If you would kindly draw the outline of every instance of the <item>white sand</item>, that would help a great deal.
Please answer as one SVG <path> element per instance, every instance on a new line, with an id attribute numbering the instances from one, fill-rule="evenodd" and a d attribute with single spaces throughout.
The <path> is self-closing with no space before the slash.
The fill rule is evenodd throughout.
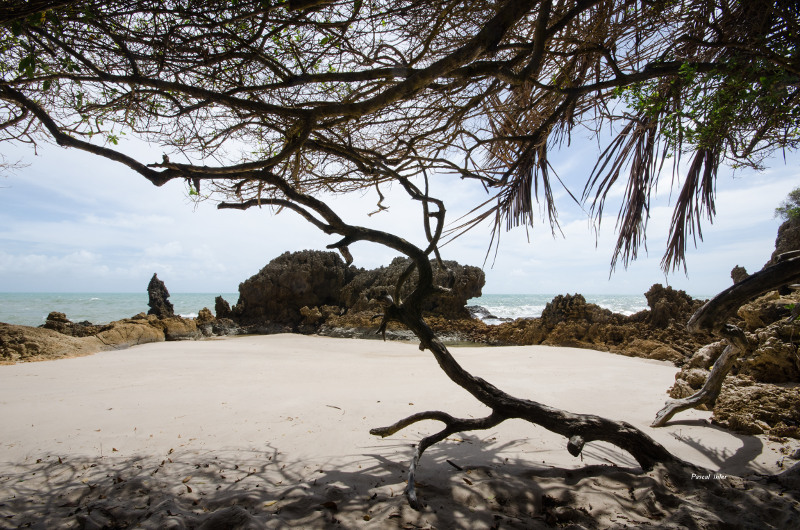
<path id="1" fill-rule="evenodd" d="M 564 470 L 595 464 L 636 467 L 628 454 L 606 444 L 588 443 L 580 460 L 567 454 L 565 438 L 515 419 L 488 431 L 463 433 L 429 449 L 421 463 L 419 496 L 431 505 L 420 514 L 409 509 L 401 498 L 412 443 L 441 427 L 437 422 L 420 423 L 384 440 L 367 432 L 422 410 L 442 410 L 463 418 L 484 415 L 488 410 L 445 377 L 430 354 L 412 344 L 275 334 L 191 342 L 157 343 L 85 357 L 0 367 L 0 528 L 30 523 L 80 528 L 122 521 L 149 527 L 195 527 L 215 513 L 224 519 L 242 516 L 253 526 L 322 526 L 336 520 L 348 526 L 377 524 L 488 527 L 493 524 L 529 526 L 555 516 L 544 497 L 563 495 Z M 784 456 L 797 446 L 729 433 L 709 424 L 709 412 L 686 411 L 665 428 L 651 429 L 649 424 L 664 402 L 677 370 L 672 364 L 579 349 L 534 347 L 458 348 L 453 353 L 466 368 L 511 394 L 575 412 L 596 414 L 633 423 L 685 460 L 725 475 L 772 474 L 793 463 Z M 614 479 L 592 467 L 589 474 L 573 480 L 570 504 L 581 504 L 573 492 L 602 483 L 606 495 L 616 479 L 623 498 L 652 482 L 654 474 Z M 637 510 L 640 501 L 630 500 L 629 513 L 578 505 L 594 520 L 609 523 L 657 521 L 663 505 Z M 562 475 L 550 478 L 552 494 L 536 486 L 552 467 Z"/>

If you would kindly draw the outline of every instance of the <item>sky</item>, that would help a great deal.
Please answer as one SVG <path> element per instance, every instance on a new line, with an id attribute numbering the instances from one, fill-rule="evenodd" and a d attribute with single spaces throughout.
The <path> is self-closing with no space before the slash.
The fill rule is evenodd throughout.
<path id="1" fill-rule="evenodd" d="M 274 215 L 269 209 L 219 210 L 210 202 L 193 203 L 181 181 L 158 188 L 123 166 L 83 152 L 42 144 L 35 151 L 27 146 L 0 144 L 0 155 L 21 165 L 0 177 L 0 292 L 144 292 L 153 273 L 157 273 L 171 292 L 232 293 L 241 283 L 282 252 L 324 248 L 338 239 L 327 236 L 290 211 Z M 502 234 L 498 253 L 486 259 L 491 234 L 485 225 L 441 248 L 444 258 L 483 268 L 486 276 L 485 294 L 642 294 L 656 282 L 699 296 L 710 296 L 730 286 L 730 270 L 737 264 L 754 273 L 769 259 L 780 223 L 773 211 L 792 189 L 800 185 L 797 154 L 770 158 L 767 171 L 720 169 L 717 184 L 717 214 L 713 223 L 703 223 L 703 240 L 687 252 L 687 271 L 665 275 L 660 267 L 676 192 L 671 189 L 669 175 L 660 184 L 648 226 L 647 247 L 626 270 L 621 264 L 611 273 L 610 262 L 615 241 L 616 210 L 610 206 L 599 230 L 593 228 L 586 209 L 574 203 L 562 188 L 555 188 L 561 231 L 553 236 L 547 223 L 540 218 L 532 230 L 519 229 Z M 398 188 L 385 191 L 389 211 L 369 217 L 378 200 L 373 192 L 327 199 L 346 221 L 399 233 L 413 242 L 423 243 L 420 208 Z M 479 184 L 438 175 L 432 179 L 432 194 L 446 201 L 450 223 L 488 198 Z M 552 159 L 559 175 L 578 195 L 597 155 L 597 146 L 589 141 L 575 144 Z M 357 267 L 371 268 L 388 264 L 397 253 L 371 243 L 358 243 L 351 246 Z M 159 162 L 160 152 L 127 142 L 121 148 Z"/>

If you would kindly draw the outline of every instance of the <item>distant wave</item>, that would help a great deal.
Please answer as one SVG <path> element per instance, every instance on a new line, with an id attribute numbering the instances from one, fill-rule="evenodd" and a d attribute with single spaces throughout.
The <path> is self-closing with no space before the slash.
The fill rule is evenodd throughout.
<path id="1" fill-rule="evenodd" d="M 0 322 L 32 326 L 43 325 L 48 314 L 53 311 L 64 313 L 68 319 L 74 322 L 88 321 L 97 324 L 103 324 L 113 321 L 131 317 L 139 313 L 148 311 L 148 297 L 146 292 L 137 293 L 0 293 Z M 170 302 L 174 304 L 175 313 L 187 318 L 196 318 L 202 307 L 214 308 L 216 296 L 220 294 L 227 300 L 235 302 L 238 298 L 238 293 L 173 293 L 170 297 Z"/>
<path id="2" fill-rule="evenodd" d="M 469 300 L 468 304 L 482 307 L 489 313 L 481 319 L 488 324 L 497 324 L 505 320 L 520 318 L 539 318 L 545 307 L 555 296 L 538 294 L 530 295 L 502 295 L 486 294 L 481 297 Z M 593 303 L 617 313 L 628 316 L 648 308 L 646 298 L 642 295 L 584 295 L 587 303 Z"/>

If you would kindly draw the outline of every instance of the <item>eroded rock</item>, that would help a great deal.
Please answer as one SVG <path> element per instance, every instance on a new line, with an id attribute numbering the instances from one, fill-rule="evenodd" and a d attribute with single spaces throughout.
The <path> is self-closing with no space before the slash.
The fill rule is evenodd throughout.
<path id="1" fill-rule="evenodd" d="M 303 251 L 294 253 L 285 253 L 273 260 L 252 277 L 241 283 L 239 287 L 239 301 L 233 309 L 234 318 L 241 323 L 247 324 L 274 323 L 295 325 L 302 321 L 301 308 L 328 305 L 341 305 L 341 292 L 354 273 L 335 252 Z"/>
<path id="2" fill-rule="evenodd" d="M 382 312 L 376 298 L 384 294 L 393 296 L 397 280 L 408 267 L 410 260 L 397 257 L 389 266 L 368 270 L 347 266 L 338 254 L 331 252 L 303 251 L 292 253 L 285 253 L 272 261 L 254 276 L 239 285 L 240 298 L 232 310 L 233 319 L 247 326 L 277 324 L 310 333 L 332 317 L 338 317 L 346 313 L 354 315 L 364 312 Z M 450 292 L 432 295 L 423 308 L 426 314 L 450 318 L 471 318 L 465 307 L 468 299 L 480 296 L 485 279 L 482 269 L 447 261 L 445 271 L 434 264 L 435 281 L 438 285 L 449 286 Z M 408 295 L 415 284 L 416 274 L 414 270 L 400 293 L 401 298 Z M 217 316 L 227 313 L 220 301 L 217 308 Z"/>
<path id="3" fill-rule="evenodd" d="M 61 334 L 57 331 L 49 329 L 0 323 L 0 361 L 8 363 L 37 360 L 44 360 L 86 355 L 107 349 L 106 345 L 96 337 L 75 337 Z"/>
<path id="4" fill-rule="evenodd" d="M 741 282 L 749 276 L 745 268 L 737 265 L 731 271 L 731 277 L 734 284 Z"/>
<path id="5" fill-rule="evenodd" d="M 148 305 L 150 309 L 147 313 L 162 318 L 174 317 L 174 307 L 169 301 L 169 293 L 163 281 L 159 280 L 155 272 L 150 281 L 147 289 L 149 298 Z"/>
<path id="6" fill-rule="evenodd" d="M 665 287 L 660 284 L 654 284 L 645 294 L 650 311 L 648 319 L 648 323 L 652 326 L 660 328 L 666 328 L 671 324 L 678 323 L 685 325 L 693 313 L 702 306 L 702 302 L 694 300 L 682 290 L 676 290 L 669 286 Z"/>
<path id="7" fill-rule="evenodd" d="M 729 376 L 723 385 L 722 391 L 713 410 L 715 422 L 734 431 L 750 434 L 768 434 L 800 438 L 800 388 L 796 386 L 786 387 L 755 382 L 750 378 Z"/>
<path id="8" fill-rule="evenodd" d="M 783 253 L 800 250 L 800 218 L 793 218 L 782 223 L 778 230 L 775 243 L 775 249 L 769 260 L 765 265 L 764 268 L 777 263 L 778 257 Z"/>
<path id="9" fill-rule="evenodd" d="M 142 313 L 132 318 L 113 322 L 103 331 L 95 335 L 102 343 L 111 348 L 123 348 L 136 345 L 154 342 L 160 342 L 165 340 L 164 330 L 153 324 L 159 320 L 153 315 L 147 315 Z"/>
<path id="10" fill-rule="evenodd" d="M 232 314 L 231 308 L 228 302 L 220 295 L 220 296 L 215 297 L 215 313 L 217 318 L 231 318 Z"/>
<path id="11" fill-rule="evenodd" d="M 58 312 L 52 312 L 47 315 L 46 322 L 41 327 L 47 329 L 51 329 L 65 335 L 77 337 L 83 337 L 95 335 L 102 330 L 103 326 L 95 325 L 87 321 L 79 322 L 76 323 L 69 320 L 64 313 Z"/>

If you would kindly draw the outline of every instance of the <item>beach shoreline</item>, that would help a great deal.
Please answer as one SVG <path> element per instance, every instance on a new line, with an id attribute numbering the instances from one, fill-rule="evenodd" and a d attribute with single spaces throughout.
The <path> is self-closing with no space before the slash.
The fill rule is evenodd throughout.
<path id="1" fill-rule="evenodd" d="M 509 421 L 489 431 L 453 436 L 424 455 L 419 476 L 421 496 L 429 502 L 450 503 L 440 511 L 412 512 L 401 498 L 412 444 L 440 427 L 436 422 L 424 422 L 383 440 L 369 434 L 369 429 L 390 424 L 407 415 L 424 410 L 442 410 L 465 417 L 482 415 L 486 409 L 445 377 L 431 356 L 412 344 L 285 334 L 149 344 L 82 357 L 0 367 L 0 421 L 4 426 L 0 485 L 13 497 L 0 500 L 0 512 L 18 526 L 56 484 L 63 506 L 54 499 L 44 523 L 80 522 L 93 501 L 98 509 L 119 502 L 128 520 L 163 524 L 167 513 L 180 513 L 187 524 L 237 503 L 259 524 L 323 527 L 335 519 L 359 525 L 377 521 L 463 527 L 470 512 L 479 520 L 538 521 L 547 511 L 530 487 L 546 478 L 556 488 L 570 472 L 585 475 L 586 484 L 567 489 L 581 499 L 592 480 L 606 484 L 604 495 L 631 488 L 654 488 L 653 473 L 641 474 L 631 456 L 608 444 L 590 443 L 579 460 L 566 453 L 566 439 L 519 420 Z M 711 472 L 681 478 L 692 488 L 704 488 L 703 483 L 727 483 L 729 477 L 771 475 L 790 467 L 799 441 L 733 434 L 709 424 L 710 412 L 691 410 L 663 429 L 648 428 L 654 414 L 663 404 L 677 368 L 668 363 L 575 348 L 525 346 L 490 348 L 455 348 L 454 355 L 464 367 L 512 394 L 578 413 L 591 413 L 632 423 L 684 459 Z M 512 487 L 523 496 L 505 507 L 486 498 Z M 143 497 L 169 501 L 171 508 L 146 516 Z M 123 496 L 114 491 L 134 483 L 138 485 Z M 257 506 L 243 501 L 258 492 Z M 218 499 L 222 490 L 230 497 L 226 504 Z M 616 487 L 607 473 L 619 473 Z"/>

